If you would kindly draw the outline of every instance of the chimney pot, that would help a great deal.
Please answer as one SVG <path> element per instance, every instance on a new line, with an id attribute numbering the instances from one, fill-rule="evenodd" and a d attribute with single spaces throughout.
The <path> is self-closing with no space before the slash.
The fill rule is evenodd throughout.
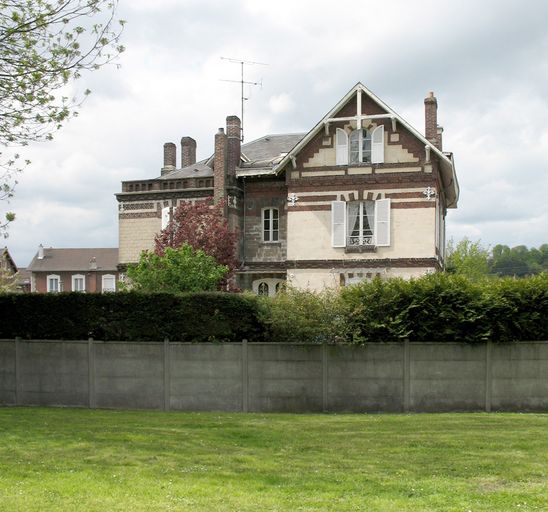
<path id="1" fill-rule="evenodd" d="M 38 259 L 44 259 L 44 248 L 42 244 L 40 244 L 38 250 Z"/>

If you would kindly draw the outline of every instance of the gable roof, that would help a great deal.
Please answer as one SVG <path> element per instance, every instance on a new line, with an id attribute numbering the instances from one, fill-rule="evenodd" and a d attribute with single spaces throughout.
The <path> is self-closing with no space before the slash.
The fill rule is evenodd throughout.
<path id="1" fill-rule="evenodd" d="M 355 85 L 348 92 L 280 161 L 275 167 L 274 171 L 277 173 L 281 172 L 285 167 L 312 139 L 323 128 L 326 121 L 331 118 L 360 90 L 368 96 L 383 109 L 395 119 L 426 146 L 429 146 L 432 152 L 438 156 L 440 162 L 440 166 L 443 185 L 447 200 L 447 207 L 456 207 L 459 194 L 459 188 L 454 167 L 453 157 L 451 153 L 445 153 L 441 151 L 431 142 L 427 139 L 360 82 Z"/>
<path id="2" fill-rule="evenodd" d="M 3 247 L 5 248 L 0 249 L 0 260 L 5 260 L 9 266 L 10 266 L 13 273 L 16 273 L 18 270 L 18 268 L 10 254 L 7 247 Z"/>
<path id="3" fill-rule="evenodd" d="M 90 268 L 90 262 L 94 257 L 97 264 L 96 271 L 116 271 L 118 262 L 118 248 L 44 248 L 44 258 L 39 259 L 37 253 L 27 268 L 31 272 L 52 271 L 80 271 L 87 272 L 94 269 Z"/>

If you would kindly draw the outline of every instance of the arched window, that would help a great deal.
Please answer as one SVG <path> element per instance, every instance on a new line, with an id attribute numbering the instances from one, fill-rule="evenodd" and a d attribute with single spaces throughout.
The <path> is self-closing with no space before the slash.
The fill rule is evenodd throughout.
<path id="1" fill-rule="evenodd" d="M 363 128 L 359 130 L 355 130 L 351 133 L 349 138 L 350 142 L 349 159 L 350 163 L 371 163 L 371 133 Z"/>
<path id="2" fill-rule="evenodd" d="M 269 287 L 267 283 L 265 282 L 261 282 L 258 286 L 258 295 L 268 296 L 269 294 Z"/>

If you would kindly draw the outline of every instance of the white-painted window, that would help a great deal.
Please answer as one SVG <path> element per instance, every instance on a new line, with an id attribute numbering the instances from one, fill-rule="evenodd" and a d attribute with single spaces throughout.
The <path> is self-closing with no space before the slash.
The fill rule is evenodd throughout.
<path id="1" fill-rule="evenodd" d="M 384 129 L 383 125 L 379 125 L 371 132 L 365 129 L 360 129 L 352 131 L 349 137 L 348 152 L 348 160 L 344 162 L 342 155 L 344 148 L 342 142 L 339 146 L 339 128 L 337 131 L 337 142 L 336 146 L 337 164 L 341 165 L 345 163 L 358 164 L 363 163 L 369 164 L 374 163 L 384 163 Z M 340 138 L 343 139 L 342 134 L 346 135 L 342 129 Z"/>
<path id="2" fill-rule="evenodd" d="M 279 242 L 279 210 L 276 208 L 264 208 L 262 211 L 263 242 Z"/>
<path id="3" fill-rule="evenodd" d="M 48 293 L 57 293 L 61 291 L 61 280 L 59 275 L 47 275 L 47 289 Z"/>
<path id="4" fill-rule="evenodd" d="M 85 276 L 80 274 L 75 274 L 77 275 L 72 275 L 71 279 L 72 283 L 72 291 L 77 292 L 85 292 Z"/>
<path id="5" fill-rule="evenodd" d="M 116 279 L 115 275 L 111 275 L 107 274 L 102 276 L 102 291 L 103 293 L 110 292 L 115 292 L 116 290 Z"/>
<path id="6" fill-rule="evenodd" d="M 390 199 L 383 199 L 375 201 L 370 200 L 346 202 L 342 201 L 332 201 L 332 247 L 359 247 L 366 246 L 381 247 L 390 245 Z"/>
<path id="7" fill-rule="evenodd" d="M 349 163 L 371 163 L 371 133 L 365 129 L 353 130 L 349 138 Z"/>

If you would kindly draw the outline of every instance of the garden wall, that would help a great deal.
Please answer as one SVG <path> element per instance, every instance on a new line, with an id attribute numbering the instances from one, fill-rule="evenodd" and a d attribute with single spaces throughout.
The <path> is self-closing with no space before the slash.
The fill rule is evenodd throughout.
<path id="1" fill-rule="evenodd" d="M 360 346 L 265 343 L 196 344 L 172 342 L 125 342 L 0 340 L 0 405 L 36 405 L 150 409 L 192 411 L 319 412 L 522 411 L 548 411 L 548 342 L 492 343 L 373 343 Z"/>

